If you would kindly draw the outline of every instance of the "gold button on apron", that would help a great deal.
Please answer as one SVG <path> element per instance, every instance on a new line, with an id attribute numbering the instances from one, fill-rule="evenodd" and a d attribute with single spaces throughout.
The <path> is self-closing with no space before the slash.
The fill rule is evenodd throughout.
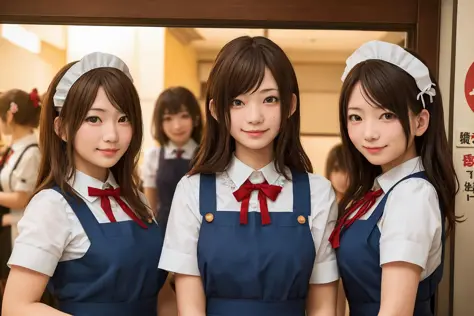
<path id="1" fill-rule="evenodd" d="M 214 215 L 211 213 L 207 213 L 205 216 L 205 220 L 210 223 L 211 222 L 214 220 Z"/>
<path id="2" fill-rule="evenodd" d="M 297 219 L 298 223 L 303 224 L 307 223 L 306 222 L 306 218 L 304 216 L 300 215 Z"/>

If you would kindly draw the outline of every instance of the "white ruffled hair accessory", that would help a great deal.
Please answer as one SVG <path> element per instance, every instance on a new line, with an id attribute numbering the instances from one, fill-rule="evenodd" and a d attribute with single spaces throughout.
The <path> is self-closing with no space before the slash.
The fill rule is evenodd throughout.
<path id="1" fill-rule="evenodd" d="M 346 67 L 341 79 L 344 81 L 351 70 L 358 64 L 367 60 L 375 59 L 385 61 L 397 66 L 405 71 L 412 76 L 415 80 L 420 92 L 417 96 L 417 99 L 422 101 L 423 108 L 426 108 L 425 102 L 422 96 L 426 93 L 430 98 L 430 103 L 433 103 L 433 97 L 437 96 L 434 88 L 435 84 L 431 80 L 427 66 L 414 56 L 398 45 L 381 41 L 371 41 L 364 44 L 353 53 L 346 61 Z"/>
<path id="2" fill-rule="evenodd" d="M 70 89 L 79 78 L 86 73 L 94 69 L 101 68 L 114 68 L 122 71 L 133 83 L 133 80 L 128 67 L 121 59 L 114 55 L 100 52 L 95 52 L 85 56 L 71 67 L 60 80 L 56 88 L 56 92 L 53 98 L 55 110 L 60 111 L 63 106 Z"/>

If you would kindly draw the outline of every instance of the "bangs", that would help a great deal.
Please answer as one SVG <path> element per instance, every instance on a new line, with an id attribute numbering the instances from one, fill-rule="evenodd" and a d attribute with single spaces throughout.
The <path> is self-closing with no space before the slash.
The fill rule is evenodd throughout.
<path id="1" fill-rule="evenodd" d="M 168 100 L 168 102 L 164 101 L 160 103 L 160 106 L 159 110 L 161 119 L 164 115 L 170 114 L 171 115 L 177 114 L 183 112 L 190 112 L 186 105 L 172 100 Z"/>
<path id="2" fill-rule="evenodd" d="M 119 70 L 112 68 L 98 68 L 97 84 L 98 82 L 97 89 L 102 86 L 109 100 L 115 108 L 130 117 L 135 110 L 136 105 L 134 101 L 134 88 L 133 84 L 124 73 Z"/>
<path id="3" fill-rule="evenodd" d="M 391 111 L 399 116 L 405 114 L 409 100 L 404 97 L 409 94 L 403 92 L 406 86 L 406 82 L 402 82 L 401 78 L 405 79 L 404 71 L 396 66 L 386 62 L 378 60 L 369 60 L 364 63 L 359 65 L 358 78 L 360 82 L 364 99 L 373 106 Z"/>
<path id="4" fill-rule="evenodd" d="M 229 56 L 228 59 L 232 61 L 228 71 L 225 76 L 227 77 L 222 84 L 225 85 L 229 85 L 227 96 L 229 99 L 234 98 L 242 94 L 251 93 L 255 92 L 259 87 L 263 81 L 267 64 L 264 55 L 261 50 L 253 46 L 251 46 L 241 51 L 236 51 L 234 56 Z"/>

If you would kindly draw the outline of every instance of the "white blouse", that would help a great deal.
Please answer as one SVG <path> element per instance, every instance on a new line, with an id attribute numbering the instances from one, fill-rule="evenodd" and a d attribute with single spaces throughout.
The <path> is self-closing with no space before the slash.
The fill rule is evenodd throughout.
<path id="1" fill-rule="evenodd" d="M 72 209 L 62 195 L 53 189 L 45 189 L 35 195 L 27 206 L 23 217 L 18 224 L 19 235 L 14 244 L 13 251 L 8 263 L 9 266 L 14 265 L 19 266 L 42 273 L 49 276 L 53 275 L 58 262 L 78 259 L 84 256 L 91 244 L 79 220 Z M 88 195 L 88 187 L 104 189 L 110 185 L 115 188 L 119 186 L 110 171 L 106 183 L 102 182 L 77 170 L 75 176 L 69 182 L 77 195 L 83 199 L 99 223 L 109 223 L 110 221 L 101 207 L 100 197 L 92 197 Z M 110 201 L 113 214 L 118 222 L 132 220 L 112 197 Z M 145 196 L 141 195 L 142 200 L 148 205 Z"/>
<path id="2" fill-rule="evenodd" d="M 34 191 L 38 175 L 41 158 L 39 147 L 33 147 L 26 149 L 29 146 L 33 144 L 38 144 L 37 134 L 30 134 L 19 139 L 10 146 L 13 152 L 0 173 L 0 182 L 4 192 L 16 192 L 21 191 L 30 193 Z M 10 209 L 10 213 L 12 217 L 12 242 L 18 235 L 16 224 L 21 218 L 23 215 L 24 209 Z M 12 171 L 17 161 L 18 164 L 13 172 Z M 23 151 L 24 153 L 20 161 L 18 161 Z"/>
<path id="3" fill-rule="evenodd" d="M 161 147 L 154 146 L 145 151 L 143 161 L 141 168 L 140 176 L 143 183 L 143 187 L 148 188 L 156 188 L 156 176 L 159 166 L 159 159 Z M 193 156 L 198 145 L 192 138 L 181 148 L 184 151 L 182 155 L 182 159 L 191 159 Z M 176 152 L 177 147 L 174 143 L 170 142 L 164 147 L 164 159 L 174 159 L 177 157 Z"/>
<path id="4" fill-rule="evenodd" d="M 398 184 L 388 196 L 383 214 L 378 224 L 381 233 L 380 246 L 380 265 L 387 263 L 399 261 L 411 263 L 420 266 L 423 270 L 421 276 L 422 280 L 431 275 L 441 263 L 442 249 L 441 237 L 442 233 L 441 216 L 438 195 L 432 184 L 422 178 L 411 178 Z M 424 170 L 420 156 L 416 157 L 392 169 L 376 178 L 373 187 L 382 189 L 384 193 L 379 197 L 374 205 L 361 219 L 367 219 L 373 212 L 385 194 L 398 182 L 407 176 Z"/>
<path id="5" fill-rule="evenodd" d="M 197 245 L 202 219 L 199 208 L 199 194 L 200 174 L 189 176 L 185 176 L 178 183 L 172 205 L 159 267 L 170 272 L 199 276 L 197 253 Z M 311 193 L 311 214 L 308 222 L 312 235 L 316 252 L 316 256 L 310 283 L 315 284 L 331 283 L 339 278 L 335 253 L 328 241 L 337 219 L 337 206 L 334 192 L 329 181 L 319 175 L 309 174 L 309 178 Z M 292 212 L 293 206 L 293 184 L 277 172 L 273 163 L 272 163 L 257 171 L 246 165 L 234 156 L 225 173 L 217 174 L 216 187 L 217 205 L 218 211 L 240 212 L 240 204 L 231 193 L 236 190 L 248 179 L 253 183 L 260 183 L 266 179 L 267 183 L 284 186 L 276 201 L 267 200 L 269 212 Z M 249 212 L 260 212 L 258 200 L 258 192 L 254 191 L 251 195 L 249 205 Z"/>

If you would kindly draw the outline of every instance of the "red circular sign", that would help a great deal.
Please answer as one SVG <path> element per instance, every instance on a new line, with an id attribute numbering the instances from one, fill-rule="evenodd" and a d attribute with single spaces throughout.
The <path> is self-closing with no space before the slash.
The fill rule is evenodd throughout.
<path id="1" fill-rule="evenodd" d="M 465 83 L 465 96 L 468 104 L 472 111 L 474 111 L 474 63 L 472 63 L 467 73 Z"/>

